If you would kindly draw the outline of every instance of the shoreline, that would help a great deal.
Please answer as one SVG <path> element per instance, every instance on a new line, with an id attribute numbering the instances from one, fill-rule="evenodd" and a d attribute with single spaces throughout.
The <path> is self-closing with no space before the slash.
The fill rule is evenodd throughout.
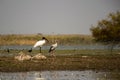
<path id="1" fill-rule="evenodd" d="M 120 71 L 120 50 L 115 50 L 111 53 L 107 50 L 56 50 L 55 55 L 57 56 L 55 57 L 49 55 L 51 54 L 48 54 L 47 50 L 43 50 L 42 56 L 43 55 L 47 57 L 48 58 L 44 59 L 37 60 L 35 59 L 31 60 L 19 61 L 13 58 L 18 55 L 19 55 L 21 51 L 17 50 L 11 50 L 8 54 L 8 52 L 4 50 L 0 50 L 0 72 L 19 72 L 36 71 L 53 71 L 57 70 L 59 71 L 66 70 L 73 71 L 90 70 L 107 71 Z M 22 52 L 28 55 L 33 56 L 37 54 L 38 54 L 39 50 L 35 50 L 31 53 L 28 52 L 28 50 L 23 50 Z"/>
<path id="2" fill-rule="evenodd" d="M 100 56 L 93 56 L 95 57 L 91 56 L 85 57 L 79 56 L 75 57 L 69 56 L 56 56 L 56 58 L 50 57 L 52 56 L 47 56 L 47 59 L 45 60 L 35 60 L 21 61 L 23 62 L 15 60 L 14 58 L 0 57 L 0 72 L 19 72 L 36 71 L 57 71 L 55 70 L 60 71 L 64 70 L 75 71 L 88 70 L 92 70 L 109 71 L 120 71 L 120 56 L 108 57 L 102 56 L 104 57 Z"/>

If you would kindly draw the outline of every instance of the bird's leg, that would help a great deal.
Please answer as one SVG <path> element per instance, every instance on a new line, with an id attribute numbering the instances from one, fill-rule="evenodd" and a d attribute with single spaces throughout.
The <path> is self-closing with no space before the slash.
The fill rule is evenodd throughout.
<path id="1" fill-rule="evenodd" d="M 41 50 L 41 46 L 40 49 L 40 53 L 42 53 Z"/>
<path id="2" fill-rule="evenodd" d="M 53 50 L 51 55 L 54 57 L 55 57 L 54 50 Z"/>
<path id="3" fill-rule="evenodd" d="M 53 50 L 51 53 L 51 56 L 53 56 Z"/>
<path id="4" fill-rule="evenodd" d="M 53 52 L 53 56 L 55 57 L 55 49 Z"/>

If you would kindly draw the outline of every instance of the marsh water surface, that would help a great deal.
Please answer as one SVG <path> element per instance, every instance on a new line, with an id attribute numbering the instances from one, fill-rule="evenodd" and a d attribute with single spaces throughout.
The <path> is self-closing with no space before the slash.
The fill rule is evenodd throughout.
<path id="1" fill-rule="evenodd" d="M 109 49 L 109 46 L 104 45 L 100 45 L 96 44 L 97 45 L 58 45 L 57 50 L 83 50 L 87 49 L 91 50 L 96 49 Z M 7 48 L 12 49 L 18 49 L 16 50 L 29 49 L 33 47 L 29 45 L 11 45 L 5 46 L 7 45 L 3 46 L 0 46 L 1 51 L 2 50 L 5 49 L 9 49 Z M 45 50 L 50 48 L 50 46 L 44 46 L 41 48 Z M 114 49 L 120 49 L 120 47 L 116 46 L 115 45 Z M 40 48 L 36 48 L 34 49 L 38 49 Z"/>
<path id="2" fill-rule="evenodd" d="M 116 71 L 110 72 L 112 71 L 105 71 L 107 72 L 103 71 L 95 71 L 88 70 L 84 71 L 49 71 L 35 72 L 36 71 L 28 72 L 20 72 L 10 73 L 0 72 L 0 80 L 120 80 L 120 72 Z"/>

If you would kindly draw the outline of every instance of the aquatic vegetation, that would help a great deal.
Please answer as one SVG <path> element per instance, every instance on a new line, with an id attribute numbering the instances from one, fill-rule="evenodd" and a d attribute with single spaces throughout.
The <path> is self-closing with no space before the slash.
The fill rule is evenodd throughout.
<path id="1" fill-rule="evenodd" d="M 35 59 L 38 60 L 42 59 L 46 59 L 48 58 L 40 53 L 39 53 L 35 55 L 31 58 L 31 60 Z"/>
<path id="2" fill-rule="evenodd" d="M 26 54 L 21 51 L 21 52 L 17 54 L 20 54 L 16 56 L 13 58 L 19 61 L 27 60 L 31 60 L 32 57 L 31 56 Z"/>

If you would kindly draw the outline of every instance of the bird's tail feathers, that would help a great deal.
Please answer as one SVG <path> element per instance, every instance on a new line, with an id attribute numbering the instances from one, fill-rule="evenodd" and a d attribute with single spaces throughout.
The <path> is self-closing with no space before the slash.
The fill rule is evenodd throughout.
<path id="1" fill-rule="evenodd" d="M 52 50 L 52 45 L 49 50 L 49 54 Z"/>

